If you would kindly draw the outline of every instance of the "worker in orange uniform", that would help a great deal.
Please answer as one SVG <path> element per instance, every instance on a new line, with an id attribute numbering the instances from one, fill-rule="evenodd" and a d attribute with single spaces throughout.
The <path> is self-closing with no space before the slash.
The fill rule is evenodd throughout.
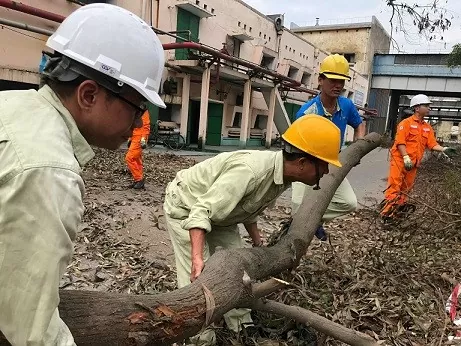
<path id="1" fill-rule="evenodd" d="M 416 177 L 417 169 L 420 165 L 426 148 L 435 151 L 441 152 L 446 155 L 451 154 L 457 150 L 450 147 L 442 147 L 437 142 L 432 127 L 423 119 L 429 115 L 431 102 L 426 95 L 420 94 L 412 98 L 410 104 L 414 112 L 412 116 L 402 121 L 398 124 L 396 136 L 394 144 L 390 151 L 391 155 L 391 161 L 390 170 L 388 178 L 388 186 L 385 192 L 385 198 L 382 205 L 381 215 L 384 221 L 390 221 L 394 219 L 399 212 L 406 212 L 415 207 L 406 203 L 408 194 L 412 188 Z"/>
<path id="2" fill-rule="evenodd" d="M 142 149 L 145 149 L 147 146 L 147 141 L 149 136 L 150 130 L 150 121 L 149 112 L 146 110 L 142 116 L 142 127 L 134 129 L 132 135 L 128 143 L 128 151 L 126 155 L 126 161 L 129 169 L 133 177 L 134 181 L 130 187 L 136 189 L 143 189 L 145 181 L 143 173 L 142 153 Z"/>

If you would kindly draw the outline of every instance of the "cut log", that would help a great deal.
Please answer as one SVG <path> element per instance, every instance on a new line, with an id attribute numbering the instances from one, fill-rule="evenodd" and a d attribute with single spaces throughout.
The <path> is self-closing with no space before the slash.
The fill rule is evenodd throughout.
<path id="1" fill-rule="evenodd" d="M 289 232 L 277 244 L 271 247 L 250 248 L 218 251 L 207 261 L 203 272 L 195 282 L 181 289 L 156 295 L 131 295 L 102 292 L 61 290 L 59 308 L 61 316 L 71 330 L 78 345 L 168 345 L 196 334 L 208 324 L 221 319 L 223 314 L 235 307 L 249 307 L 256 298 L 253 294 L 253 282 L 266 279 L 296 267 L 305 254 L 324 213 L 336 190 L 351 169 L 359 162 L 361 158 L 379 145 L 381 141 L 380 134 L 372 133 L 343 150 L 339 158 L 343 164 L 342 168 L 330 167 L 330 173 L 321 179 L 321 190 L 310 193 L 308 200 L 304 200 L 293 220 Z"/>

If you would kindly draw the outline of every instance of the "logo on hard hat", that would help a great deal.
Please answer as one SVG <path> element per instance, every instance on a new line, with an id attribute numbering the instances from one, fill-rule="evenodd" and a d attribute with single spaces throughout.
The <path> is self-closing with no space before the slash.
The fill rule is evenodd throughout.
<path id="1" fill-rule="evenodd" d="M 116 71 L 111 67 L 107 65 L 103 64 L 101 64 L 101 70 L 102 70 L 106 73 L 111 75 L 115 75 L 116 73 Z"/>

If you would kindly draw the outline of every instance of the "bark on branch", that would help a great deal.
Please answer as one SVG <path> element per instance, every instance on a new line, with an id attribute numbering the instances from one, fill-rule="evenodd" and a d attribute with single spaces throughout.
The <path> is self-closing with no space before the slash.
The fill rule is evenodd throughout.
<path id="1" fill-rule="evenodd" d="M 374 339 L 367 335 L 347 328 L 341 325 L 331 321 L 308 310 L 298 307 L 287 305 L 273 301 L 266 301 L 256 300 L 251 306 L 252 309 L 258 310 L 285 316 L 298 322 L 306 324 L 319 331 L 338 340 L 353 346 L 380 346 Z"/>
<path id="2" fill-rule="evenodd" d="M 309 195 L 309 199 L 303 202 L 294 218 L 288 234 L 277 244 L 271 247 L 252 248 L 217 251 L 207 262 L 203 272 L 195 282 L 188 286 L 171 292 L 154 295 L 131 295 L 102 292 L 61 290 L 60 315 L 72 331 L 78 345 L 167 345 L 196 334 L 207 324 L 219 320 L 223 314 L 235 307 L 251 306 L 255 299 L 252 282 L 263 280 L 297 266 L 301 258 L 305 254 L 324 213 L 337 188 L 348 173 L 360 160 L 366 154 L 377 147 L 381 142 L 381 136 L 375 132 L 353 144 L 341 153 L 342 168 L 331 167 L 330 173 L 321 180 L 321 189 Z"/>

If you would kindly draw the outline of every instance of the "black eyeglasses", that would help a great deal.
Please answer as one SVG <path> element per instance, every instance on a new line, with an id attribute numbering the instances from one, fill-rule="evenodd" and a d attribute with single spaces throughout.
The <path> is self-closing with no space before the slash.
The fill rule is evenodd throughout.
<path id="1" fill-rule="evenodd" d="M 145 103 L 144 102 L 139 106 L 130 101 L 119 94 L 118 94 L 107 88 L 105 88 L 107 91 L 115 97 L 123 101 L 135 109 L 135 120 L 141 118 L 144 113 L 147 109 L 147 107 Z"/>

